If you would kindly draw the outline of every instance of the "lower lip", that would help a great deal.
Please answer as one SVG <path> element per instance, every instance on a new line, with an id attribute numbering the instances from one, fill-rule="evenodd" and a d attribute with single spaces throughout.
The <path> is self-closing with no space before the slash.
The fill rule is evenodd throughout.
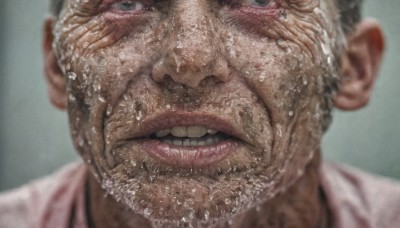
<path id="1" fill-rule="evenodd" d="M 216 144 L 205 146 L 177 146 L 165 143 L 161 141 L 157 140 L 147 140 L 143 142 L 141 148 L 146 152 L 152 157 L 166 164 L 174 166 L 178 166 L 186 168 L 198 168 L 212 165 L 217 163 L 223 160 L 228 156 L 236 151 L 239 146 L 239 143 L 233 140 L 225 140 Z"/>

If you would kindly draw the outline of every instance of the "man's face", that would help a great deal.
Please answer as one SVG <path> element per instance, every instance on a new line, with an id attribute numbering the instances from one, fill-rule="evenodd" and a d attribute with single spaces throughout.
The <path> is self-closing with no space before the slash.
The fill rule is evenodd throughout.
<path id="1" fill-rule="evenodd" d="M 329 114 L 329 100 L 330 90 L 336 79 L 336 57 L 332 51 L 338 46 L 332 41 L 341 36 L 334 18 L 334 7 L 332 1 L 318 0 L 235 0 L 230 1 L 188 0 L 68 0 L 56 25 L 54 46 L 61 66 L 66 75 L 69 98 L 68 109 L 74 143 L 96 177 L 107 192 L 138 213 L 148 218 L 181 222 L 200 221 L 207 223 L 231 216 L 248 208 L 264 202 L 283 191 L 301 176 L 317 148 Z"/>

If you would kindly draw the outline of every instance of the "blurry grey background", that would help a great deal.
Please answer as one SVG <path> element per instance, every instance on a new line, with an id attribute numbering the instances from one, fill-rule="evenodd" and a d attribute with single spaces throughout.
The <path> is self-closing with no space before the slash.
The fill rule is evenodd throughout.
<path id="1" fill-rule="evenodd" d="M 56 169 L 63 164 L 78 159 L 71 142 L 65 113 L 55 110 L 50 104 L 47 97 L 47 91 L 42 72 L 41 38 L 42 22 L 47 14 L 48 4 L 47 0 L 0 0 L 0 133 L 0 190 L 12 188 L 49 173 Z M 382 70 L 370 106 L 360 111 L 351 113 L 335 112 L 334 122 L 324 140 L 323 150 L 325 159 L 343 162 L 380 174 L 400 179 L 400 104 L 400 13 L 400 0 L 387 0 L 383 1 L 367 0 L 364 11 L 365 15 L 379 18 L 387 35 L 387 52 Z"/>

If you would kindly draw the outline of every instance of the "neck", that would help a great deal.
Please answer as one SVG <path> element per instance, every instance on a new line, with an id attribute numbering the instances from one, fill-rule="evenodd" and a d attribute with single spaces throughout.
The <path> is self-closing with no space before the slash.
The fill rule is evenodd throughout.
<path id="1" fill-rule="evenodd" d="M 323 193 L 320 188 L 319 177 L 319 171 L 320 159 L 317 155 L 312 162 L 307 167 L 304 175 L 291 187 L 288 190 L 263 204 L 244 213 L 234 217 L 229 221 L 219 225 L 216 227 L 240 227 L 240 228 L 253 227 L 328 227 L 328 213 Z M 134 213 L 122 204 L 117 202 L 110 196 L 104 192 L 93 177 L 89 174 L 88 197 L 88 208 L 89 226 L 99 228 L 108 227 L 106 228 L 121 227 L 151 227 L 151 223 L 142 216 Z"/>

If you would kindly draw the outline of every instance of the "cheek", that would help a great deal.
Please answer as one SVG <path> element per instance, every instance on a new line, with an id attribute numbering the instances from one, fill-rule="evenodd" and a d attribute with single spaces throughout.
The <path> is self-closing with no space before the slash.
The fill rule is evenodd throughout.
<path id="1" fill-rule="evenodd" d="M 286 20 L 274 20 L 272 29 L 261 26 L 257 34 L 250 38 L 240 33 L 234 35 L 234 45 L 227 44 L 228 53 L 233 66 L 240 71 L 247 82 L 257 93 L 271 113 L 272 120 L 284 127 L 290 123 L 296 113 L 301 111 L 309 103 L 317 103 L 317 99 L 321 100 L 324 95 L 323 88 L 327 78 L 333 77 L 334 71 L 334 65 L 332 52 L 333 46 L 328 41 L 333 35 L 322 29 L 325 24 L 323 17 L 319 14 L 314 1 L 287 1 L 287 10 L 292 14 L 288 14 Z M 297 18 L 293 8 L 299 2 L 310 12 L 302 18 Z M 258 34 L 264 36 L 259 38 Z"/>
<path id="2" fill-rule="evenodd" d="M 236 53 L 239 53 L 239 58 L 232 58 L 233 66 L 241 70 L 241 76 L 245 78 L 247 83 L 262 101 L 264 106 L 267 110 L 271 117 L 272 129 L 274 137 L 274 145 L 272 157 L 274 161 L 274 167 L 280 167 L 280 172 L 285 173 L 285 178 L 290 175 L 290 178 L 297 175 L 297 170 L 301 170 L 309 161 L 313 154 L 309 151 L 314 151 L 314 148 L 321 134 L 319 107 L 322 107 L 323 97 L 321 78 L 331 76 L 327 74 L 325 64 L 317 65 L 310 54 L 295 43 L 287 41 L 273 41 L 266 39 L 262 42 L 259 40 L 251 40 L 238 38 L 235 40 L 236 48 Z M 294 169 L 284 172 L 288 164 L 293 165 Z"/>
<path id="3" fill-rule="evenodd" d="M 154 39 L 154 35 L 152 31 L 141 33 L 140 37 L 135 36 L 135 33 L 128 35 L 117 27 L 111 28 L 103 23 L 94 21 L 91 21 L 84 25 L 85 29 L 72 27 L 61 34 L 55 43 L 61 66 L 68 81 L 68 86 L 71 95 L 76 96 L 76 99 L 82 100 L 89 105 L 94 102 L 106 100 L 111 103 L 115 103 L 119 96 L 125 88 L 128 82 L 131 80 L 156 58 L 158 53 L 153 50 L 159 49 L 152 40 Z M 93 100 L 94 94 L 99 94 L 98 100 Z M 98 23 L 98 25 L 93 26 L 91 25 Z"/>
<path id="4" fill-rule="evenodd" d="M 292 115 L 291 112 L 296 112 L 297 102 L 303 101 L 297 98 L 302 94 L 307 94 L 308 85 L 308 81 L 314 76 L 309 74 L 317 73 L 313 68 L 314 66 L 308 55 L 304 54 L 295 44 L 290 44 L 283 48 L 276 42 L 267 40 L 263 43 L 254 41 L 250 42 L 255 46 L 248 49 L 248 41 L 237 42 L 237 47 L 247 47 L 238 49 L 238 53 L 240 49 L 240 59 L 231 59 L 237 69 L 241 69 L 241 73 L 247 82 L 258 95 L 268 109 L 272 116 L 272 120 L 285 126 Z"/>
<path id="5" fill-rule="evenodd" d="M 103 156 L 102 147 L 106 143 L 102 137 L 105 119 L 113 112 L 113 108 L 131 83 L 138 80 L 139 76 L 143 74 L 148 75 L 150 73 L 142 71 L 149 68 L 145 66 L 150 65 L 156 57 L 158 48 L 146 44 L 153 35 L 149 33 L 145 33 L 142 37 L 144 39 L 136 40 L 131 37 L 124 38 L 114 45 L 101 49 L 94 53 L 75 59 L 73 55 L 63 54 L 65 63 L 64 66 L 66 73 L 69 98 L 68 108 L 72 133 L 74 142 L 77 149 L 82 155 L 86 161 L 91 161 L 95 158 Z M 75 46 L 75 55 L 78 55 L 80 49 Z M 67 47 L 60 46 L 61 53 Z M 113 162 L 108 159 L 109 164 L 105 164 L 105 167 Z"/>

